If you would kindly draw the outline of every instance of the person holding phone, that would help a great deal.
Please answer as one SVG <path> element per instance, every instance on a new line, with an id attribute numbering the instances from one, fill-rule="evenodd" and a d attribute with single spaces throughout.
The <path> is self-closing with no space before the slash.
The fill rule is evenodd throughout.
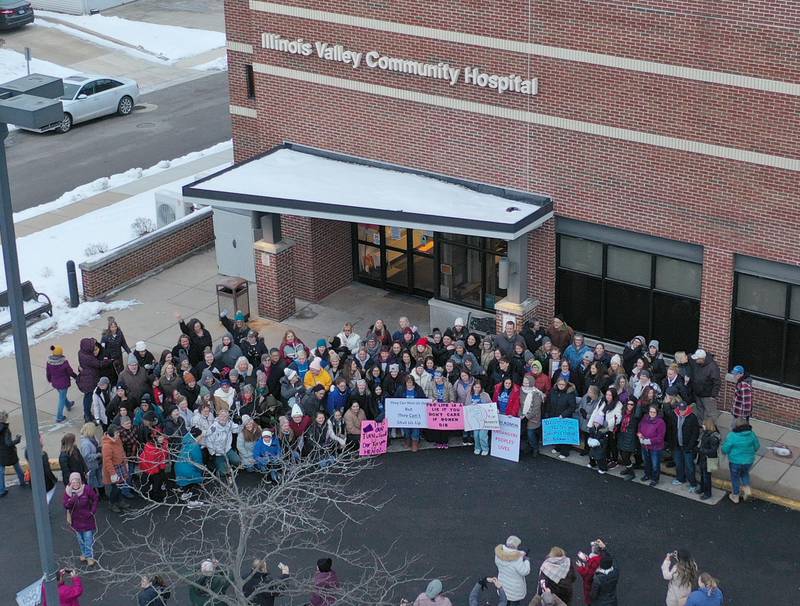
<path id="1" fill-rule="evenodd" d="M 663 579 L 669 582 L 666 598 L 666 606 L 685 606 L 687 600 L 697 579 L 698 567 L 687 550 L 680 549 L 666 554 L 661 566 Z"/>
<path id="2" fill-rule="evenodd" d="M 262 559 L 253 560 L 252 571 L 242 574 L 245 581 L 243 588 L 243 594 L 253 606 L 274 606 L 276 598 L 280 596 L 284 589 L 284 582 L 289 576 L 289 567 L 281 562 L 277 564 L 281 574 L 278 580 L 273 579 L 269 571 L 268 566 L 266 561 Z"/>
<path id="3" fill-rule="evenodd" d="M 506 594 L 501 582 L 495 577 L 486 577 L 478 580 L 474 586 L 469 596 L 468 602 L 469 606 L 481 606 L 480 597 L 483 591 L 488 589 L 490 585 L 493 586 L 496 591 L 498 599 L 497 606 L 507 606 L 508 602 Z M 485 604 L 489 604 L 489 602 L 485 602 Z"/>
<path id="4" fill-rule="evenodd" d="M 57 571 L 57 584 L 60 606 L 80 606 L 79 599 L 83 593 L 83 588 L 81 579 L 74 569 L 64 568 Z M 42 587 L 42 606 L 47 606 L 47 601 L 43 582 Z"/>
<path id="5" fill-rule="evenodd" d="M 596 539 L 590 543 L 590 551 L 588 555 L 582 551 L 577 552 L 577 561 L 575 567 L 583 582 L 583 588 L 584 602 L 588 605 L 592 604 L 591 596 L 592 584 L 595 573 L 599 567 L 603 556 L 606 552 L 606 547 L 604 542 L 600 539 Z"/>
<path id="6" fill-rule="evenodd" d="M 539 576 L 540 586 L 539 590 L 540 594 L 547 588 L 560 598 L 567 606 L 572 605 L 573 591 L 573 586 L 576 579 L 576 575 L 570 559 L 561 547 L 553 546 L 541 566 Z"/>
<path id="7" fill-rule="evenodd" d="M 526 550 L 520 549 L 521 541 L 519 537 L 512 535 L 507 538 L 505 544 L 497 545 L 495 549 L 495 564 L 498 570 L 497 577 L 504 587 L 508 602 L 508 606 L 516 606 L 522 604 L 527 592 L 526 581 L 525 577 L 529 574 L 531 569 Z"/>

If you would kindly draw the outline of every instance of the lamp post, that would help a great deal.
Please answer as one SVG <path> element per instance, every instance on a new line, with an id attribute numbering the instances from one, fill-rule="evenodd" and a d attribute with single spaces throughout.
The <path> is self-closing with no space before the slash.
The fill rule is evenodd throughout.
<path id="1" fill-rule="evenodd" d="M 57 605 L 59 600 L 56 584 L 56 569 L 44 479 L 44 471 L 41 463 L 42 455 L 33 387 L 17 251 L 16 240 L 5 151 L 5 139 L 8 133 L 7 125 L 12 124 L 35 129 L 47 128 L 61 121 L 63 117 L 63 109 L 60 98 L 63 94 L 63 80 L 35 73 L 28 76 L 0 85 L 0 234 L 14 340 L 16 364 L 26 443 L 33 490 L 33 504 L 40 561 L 45 580 L 45 590 L 48 604 Z"/>

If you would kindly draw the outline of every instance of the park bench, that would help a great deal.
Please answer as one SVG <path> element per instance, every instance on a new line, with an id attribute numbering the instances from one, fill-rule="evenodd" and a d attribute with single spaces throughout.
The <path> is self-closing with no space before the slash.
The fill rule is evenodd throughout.
<path id="1" fill-rule="evenodd" d="M 30 281 L 22 282 L 22 288 L 23 304 L 26 322 L 31 319 L 37 318 L 46 313 L 53 316 L 51 300 L 46 294 L 37 292 Z M 0 332 L 4 332 L 12 326 L 10 315 L 6 316 L 10 304 L 7 290 L 0 292 L 0 315 L 2 318 L 0 325 Z"/>

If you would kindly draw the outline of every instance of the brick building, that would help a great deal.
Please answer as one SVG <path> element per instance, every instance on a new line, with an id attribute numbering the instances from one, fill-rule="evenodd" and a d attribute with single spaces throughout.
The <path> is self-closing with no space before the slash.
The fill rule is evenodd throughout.
<path id="1" fill-rule="evenodd" d="M 758 417 L 800 427 L 800 94 L 800 3 L 762 0 L 704 3 L 668 0 L 605 3 L 582 0 L 391 2 L 283 0 L 276 2 L 226 0 L 228 63 L 236 166 L 184 188 L 185 197 L 213 203 L 221 270 L 258 280 L 260 313 L 281 319 L 293 312 L 293 296 L 316 301 L 354 279 L 431 298 L 432 317 L 549 317 L 558 310 L 574 328 L 613 344 L 640 334 L 659 339 L 667 354 L 700 346 L 713 353 L 722 369 L 740 362 L 756 377 Z M 730 405 L 731 383 L 727 382 L 723 407 Z M 378 186 L 385 176 L 392 188 Z"/>

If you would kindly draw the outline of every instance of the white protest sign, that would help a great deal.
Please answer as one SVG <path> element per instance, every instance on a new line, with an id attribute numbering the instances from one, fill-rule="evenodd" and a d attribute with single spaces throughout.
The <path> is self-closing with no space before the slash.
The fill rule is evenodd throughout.
<path id="1" fill-rule="evenodd" d="M 491 455 L 495 457 L 518 462 L 520 451 L 520 418 L 503 415 L 499 415 L 499 420 L 500 428 L 492 432 L 491 441 Z"/>
<path id="2" fill-rule="evenodd" d="M 386 412 L 386 419 L 390 428 L 428 428 L 427 415 L 427 406 L 430 402 L 430 399 L 404 398 L 387 398 L 385 402 Z"/>
<path id="3" fill-rule="evenodd" d="M 476 403 L 463 406 L 464 427 L 464 431 L 482 430 L 480 429 L 493 430 L 500 428 L 498 417 L 498 410 L 495 403 Z"/>

